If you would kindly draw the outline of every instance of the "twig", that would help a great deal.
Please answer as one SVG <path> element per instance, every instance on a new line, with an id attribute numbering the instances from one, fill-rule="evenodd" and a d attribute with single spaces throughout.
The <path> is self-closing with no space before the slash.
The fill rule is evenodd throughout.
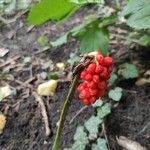
<path id="1" fill-rule="evenodd" d="M 33 75 L 33 66 L 31 65 L 29 70 L 30 72 L 30 76 L 32 79 Z"/>
<path id="2" fill-rule="evenodd" d="M 36 76 L 34 76 L 30 78 L 23 83 L 28 84 L 29 84 L 37 79 Z"/>
<path id="3" fill-rule="evenodd" d="M 36 80 L 38 78 L 35 76 L 31 78 L 30 78 L 24 82 L 21 81 L 16 79 L 15 82 L 19 84 L 23 87 L 26 87 L 32 89 L 33 87 L 30 83 Z"/>
<path id="4" fill-rule="evenodd" d="M 45 106 L 43 101 L 41 97 L 39 96 L 34 92 L 33 93 L 34 96 L 36 101 L 39 102 L 39 103 L 41 107 L 41 111 L 43 118 L 44 122 L 45 122 L 46 136 L 49 136 L 51 132 L 50 128 L 49 127 L 49 123 L 47 114 Z"/>
<path id="5" fill-rule="evenodd" d="M 29 10 L 24 10 L 26 11 L 23 11 L 14 16 L 12 19 L 7 19 L 3 17 L 0 15 L 0 21 L 1 21 L 5 24 L 9 24 L 14 22 L 20 17 L 28 11 Z"/>
<path id="6" fill-rule="evenodd" d="M 88 107 L 86 106 L 85 106 L 81 108 L 73 117 L 70 121 L 69 124 L 71 124 L 78 115 Z"/>
<path id="7" fill-rule="evenodd" d="M 26 83 L 16 79 L 15 82 L 22 86 L 23 87 L 32 89 L 32 85 L 31 85 L 28 83 Z"/>
<path id="8" fill-rule="evenodd" d="M 111 150 L 110 147 L 109 143 L 106 132 L 105 125 L 106 124 L 102 123 L 102 130 L 106 140 L 108 146 L 108 150 Z"/>
<path id="9" fill-rule="evenodd" d="M 137 94 L 137 91 L 129 90 L 123 89 L 124 91 L 129 93 L 136 94 Z"/>
<path id="10" fill-rule="evenodd" d="M 150 120 L 145 127 L 144 125 L 144 127 L 136 136 L 136 137 L 141 134 L 147 129 L 150 124 Z"/>
<path id="11" fill-rule="evenodd" d="M 65 102 L 61 113 L 58 127 L 55 139 L 52 150 L 59 150 L 60 143 L 62 131 L 63 129 L 63 127 L 65 120 L 68 110 L 69 107 L 73 97 L 77 83 L 78 82 L 79 74 L 77 74 L 75 75 L 73 80 L 68 94 Z"/>
<path id="12" fill-rule="evenodd" d="M 20 56 L 16 56 L 12 58 L 11 58 L 5 62 L 0 65 L 0 69 L 1 68 L 9 64 L 14 61 L 15 61 L 20 58 Z"/>

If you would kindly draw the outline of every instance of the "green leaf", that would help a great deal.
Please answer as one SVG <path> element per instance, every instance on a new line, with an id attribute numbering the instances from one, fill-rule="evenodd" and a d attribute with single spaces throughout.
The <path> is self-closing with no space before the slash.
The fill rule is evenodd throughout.
<path id="1" fill-rule="evenodd" d="M 84 127 L 83 126 L 79 126 L 76 130 L 76 132 L 74 136 L 74 140 L 77 141 L 83 141 L 88 142 L 88 138 L 86 132 L 84 131 Z"/>
<path id="2" fill-rule="evenodd" d="M 85 150 L 86 145 L 89 141 L 88 140 L 87 134 L 84 130 L 84 127 L 83 126 L 79 126 L 76 130 L 76 132 L 74 136 L 75 143 L 73 144 L 71 148 L 66 148 L 63 150 Z"/>
<path id="3" fill-rule="evenodd" d="M 111 104 L 107 103 L 104 104 L 104 105 L 97 109 L 97 116 L 103 119 L 104 117 L 108 115 L 111 111 Z"/>
<path id="4" fill-rule="evenodd" d="M 35 25 L 39 25 L 51 19 L 54 20 L 58 21 L 64 19 L 66 17 L 72 12 L 76 9 L 77 9 L 77 5 L 74 3 L 72 3 L 67 0 L 43 0 L 39 3 L 32 6 L 34 7 L 32 7 L 28 17 L 28 23 Z"/>
<path id="5" fill-rule="evenodd" d="M 127 24 L 132 27 L 139 29 L 145 29 L 150 28 L 150 1 L 148 0 L 130 0 L 127 5 L 122 12 L 121 15 L 125 16 L 127 19 Z"/>
<path id="6" fill-rule="evenodd" d="M 68 33 L 69 32 L 66 33 L 58 38 L 58 39 L 53 42 L 49 43 L 54 47 L 57 47 L 62 45 L 66 43 L 67 43 Z"/>
<path id="7" fill-rule="evenodd" d="M 101 138 L 98 138 L 97 140 L 97 144 L 92 144 L 92 150 L 108 150 L 106 143 L 106 140 Z"/>
<path id="8" fill-rule="evenodd" d="M 4 13 L 6 14 L 10 14 L 15 12 L 17 4 L 16 0 L 13 0 L 7 4 L 5 8 L 4 6 Z"/>
<path id="9" fill-rule="evenodd" d="M 103 28 L 99 28 L 99 27 L 94 25 L 94 26 L 87 28 L 86 32 L 80 37 L 80 52 L 83 53 L 88 53 L 95 50 L 101 50 L 102 54 L 105 56 L 107 55 L 109 43 L 109 34 L 107 29 Z"/>
<path id="10" fill-rule="evenodd" d="M 41 45 L 43 46 L 47 44 L 48 42 L 48 40 L 46 36 L 40 35 L 42 36 L 38 37 L 37 42 Z"/>
<path id="11" fill-rule="evenodd" d="M 94 18 L 90 18 L 89 20 L 84 20 L 83 23 L 73 28 L 64 34 L 59 37 L 59 38 L 54 41 L 50 43 L 53 47 L 57 47 L 62 45 L 66 43 L 67 43 L 67 41 L 70 36 L 75 37 L 82 33 L 82 29 L 83 31 L 85 27 L 90 24 L 94 21 L 96 20 L 95 16 Z"/>
<path id="12" fill-rule="evenodd" d="M 79 25 L 73 28 L 64 34 L 59 37 L 59 38 L 49 44 L 51 44 L 51 46 L 56 47 L 60 46 L 66 43 L 67 43 L 67 41 L 70 36 L 74 37 L 78 37 L 82 36 L 85 31 L 86 31 L 87 33 L 86 28 L 95 22 L 96 20 L 99 22 L 99 25 L 101 28 L 107 26 L 111 24 L 114 24 L 116 21 L 117 17 L 116 15 L 112 15 L 112 16 L 107 17 L 100 20 L 97 20 L 97 18 L 95 17 L 88 17 L 88 19 L 85 19 L 82 24 Z"/>
<path id="13" fill-rule="evenodd" d="M 138 45 L 139 44 L 143 46 L 150 46 L 150 36 L 146 35 L 142 36 L 138 41 Z"/>
<path id="14" fill-rule="evenodd" d="M 82 4 L 93 3 L 97 3 L 104 4 L 104 0 L 71 0 L 69 1 L 77 4 Z"/>
<path id="15" fill-rule="evenodd" d="M 10 14 L 10 15 L 16 12 L 17 11 L 24 10 L 28 8 L 31 4 L 31 0 L 0 0 L 0 14 L 1 12 L 5 14 Z"/>
<path id="16" fill-rule="evenodd" d="M 85 123 L 86 124 L 84 124 L 86 128 L 89 132 L 91 134 L 97 134 L 98 133 L 98 129 L 101 122 L 102 124 L 102 121 L 99 117 L 95 116 L 91 116 Z"/>
<path id="17" fill-rule="evenodd" d="M 59 79 L 59 73 L 57 72 L 51 72 L 53 73 L 49 73 L 48 76 L 48 80 L 53 80 L 51 79 L 55 80 Z"/>
<path id="18" fill-rule="evenodd" d="M 72 146 L 71 148 L 66 148 L 63 150 L 85 150 L 86 144 L 79 141 L 76 141 Z"/>
<path id="19" fill-rule="evenodd" d="M 143 7 L 149 5 L 150 3 L 150 1 L 146 0 L 129 0 L 127 4 L 124 8 L 122 12 L 121 13 L 122 16 L 127 16 L 135 13 L 142 9 Z"/>
<path id="20" fill-rule="evenodd" d="M 125 63 L 121 65 L 119 70 L 118 73 L 119 74 L 120 74 L 126 79 L 131 79 L 129 78 L 133 79 L 131 78 L 137 78 L 139 74 L 137 67 L 135 65 L 127 63 Z"/>
<path id="21" fill-rule="evenodd" d="M 83 143 L 79 141 L 78 141 L 74 143 L 71 149 L 72 150 L 85 150 L 86 144 L 88 143 Z"/>
<path id="22" fill-rule="evenodd" d="M 31 0 L 19 0 L 17 6 L 17 10 L 23 10 L 28 8 L 31 4 Z"/>
<path id="23" fill-rule="evenodd" d="M 109 98 L 113 99 L 115 101 L 119 101 L 121 99 L 122 95 L 122 90 L 123 92 L 122 88 L 118 87 L 117 86 L 114 90 L 110 90 L 108 94 Z"/>
<path id="24" fill-rule="evenodd" d="M 146 29 L 150 28 L 150 3 L 149 6 L 147 6 L 133 15 L 131 15 L 127 21 L 127 24 L 132 27 L 139 29 Z"/>
<path id="25" fill-rule="evenodd" d="M 108 81 L 108 86 L 110 86 L 114 85 L 116 81 L 118 78 L 118 76 L 117 75 L 113 73 L 112 75 L 111 73 L 110 79 Z"/>
<path id="26" fill-rule="evenodd" d="M 110 16 L 102 19 L 100 21 L 99 27 L 105 27 L 111 24 L 115 24 L 117 20 L 117 16 L 118 15 L 114 14 Z"/>
<path id="27" fill-rule="evenodd" d="M 85 150 L 86 144 L 89 142 L 88 139 L 86 132 L 84 132 L 84 127 L 83 126 L 79 126 L 76 131 L 75 135 L 74 136 L 75 143 L 73 144 L 71 148 L 66 148 L 63 150 Z"/>

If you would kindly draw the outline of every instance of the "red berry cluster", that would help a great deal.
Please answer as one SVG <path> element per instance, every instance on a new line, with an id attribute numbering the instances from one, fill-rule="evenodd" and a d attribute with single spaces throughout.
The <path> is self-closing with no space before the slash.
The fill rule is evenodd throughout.
<path id="1" fill-rule="evenodd" d="M 107 85 L 107 81 L 109 78 L 112 71 L 112 69 L 113 59 L 110 57 L 103 57 L 100 53 L 96 53 L 95 58 L 95 62 L 92 62 L 81 72 L 80 77 L 82 80 L 82 81 L 77 88 L 80 94 L 79 93 L 79 98 L 83 101 L 84 105 L 89 105 L 93 103 L 100 97 L 104 97 L 106 90 Z"/>

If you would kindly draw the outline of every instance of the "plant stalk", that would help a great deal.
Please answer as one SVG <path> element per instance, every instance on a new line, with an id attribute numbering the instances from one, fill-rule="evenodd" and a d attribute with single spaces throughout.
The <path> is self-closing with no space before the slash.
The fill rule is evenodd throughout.
<path id="1" fill-rule="evenodd" d="M 65 120 L 69 107 L 73 97 L 77 83 L 78 82 L 79 74 L 76 74 L 71 84 L 71 86 L 68 94 L 63 107 L 60 117 L 60 120 L 59 121 L 57 130 L 56 135 L 53 146 L 52 150 L 59 150 L 59 147 L 60 145 L 62 132 Z"/>

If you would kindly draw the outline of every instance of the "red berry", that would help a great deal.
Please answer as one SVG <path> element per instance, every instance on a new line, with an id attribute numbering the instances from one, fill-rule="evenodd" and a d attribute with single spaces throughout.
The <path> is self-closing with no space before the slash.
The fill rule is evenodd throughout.
<path id="1" fill-rule="evenodd" d="M 104 67 L 104 69 L 100 75 L 101 78 L 105 80 L 107 80 L 109 77 L 109 75 L 107 71 L 107 68 Z"/>
<path id="2" fill-rule="evenodd" d="M 97 65 L 95 71 L 97 74 L 101 73 L 103 71 L 103 67 L 101 65 Z"/>
<path id="3" fill-rule="evenodd" d="M 95 97 L 91 97 L 90 100 L 91 103 L 95 103 L 95 102 L 97 98 Z"/>
<path id="4" fill-rule="evenodd" d="M 83 94 L 79 94 L 79 98 L 83 100 L 85 98 Z"/>
<path id="5" fill-rule="evenodd" d="M 98 88 L 101 90 L 107 89 L 106 88 L 106 81 L 102 81 L 98 84 Z"/>
<path id="6" fill-rule="evenodd" d="M 112 66 L 109 66 L 107 69 L 108 73 L 110 74 L 112 71 Z"/>
<path id="7" fill-rule="evenodd" d="M 113 63 L 113 59 L 110 57 L 105 57 L 104 60 L 105 65 L 107 66 L 111 66 Z"/>
<path id="8" fill-rule="evenodd" d="M 89 92 L 91 96 L 93 96 L 97 95 L 98 91 L 97 89 L 89 89 Z"/>
<path id="9" fill-rule="evenodd" d="M 91 104 L 89 100 L 88 99 L 84 99 L 83 101 L 84 105 L 90 106 L 89 105 Z"/>
<path id="10" fill-rule="evenodd" d="M 87 72 L 86 71 L 82 71 L 80 75 L 81 80 L 82 79 L 85 79 L 85 77 L 87 74 Z"/>
<path id="11" fill-rule="evenodd" d="M 100 97 L 104 97 L 105 95 L 105 90 L 101 90 L 99 91 L 98 92 L 98 96 Z"/>
<path id="12" fill-rule="evenodd" d="M 90 94 L 87 88 L 81 91 L 79 96 L 81 99 L 85 99 L 90 97 Z"/>
<path id="13" fill-rule="evenodd" d="M 80 85 L 82 84 L 78 85 L 77 89 L 79 92 L 84 89 L 82 85 Z"/>
<path id="14" fill-rule="evenodd" d="M 93 81 L 90 82 L 89 83 L 88 81 L 87 86 L 92 89 L 96 89 L 97 88 L 97 84 Z"/>
<path id="15" fill-rule="evenodd" d="M 87 81 L 91 81 L 92 79 L 92 75 L 91 74 L 87 74 L 85 77 L 86 82 Z"/>
<path id="16" fill-rule="evenodd" d="M 85 89 L 86 87 L 87 89 L 87 84 L 84 82 L 80 84 L 79 85 L 77 88 L 78 91 L 81 91 Z"/>
<path id="17" fill-rule="evenodd" d="M 96 60 L 100 63 L 98 64 L 104 65 L 104 58 L 101 54 L 97 54 L 96 56 Z"/>
<path id="18" fill-rule="evenodd" d="M 89 105 L 93 103 L 95 103 L 96 99 L 97 99 L 100 97 L 104 97 L 105 95 L 107 85 L 107 81 L 110 76 L 111 71 L 112 73 L 112 69 L 113 59 L 110 57 L 106 57 L 104 58 L 100 53 L 96 53 L 98 54 L 94 55 L 97 62 L 95 63 L 89 63 L 88 67 L 83 71 L 81 72 L 80 77 L 83 81 L 77 88 L 77 89 L 80 93 L 79 96 L 82 101 L 83 101 L 84 105 Z"/>
<path id="19" fill-rule="evenodd" d="M 91 74 L 95 73 L 96 65 L 95 63 L 91 63 L 91 65 L 90 63 L 87 69 L 87 72 Z"/>
<path id="20" fill-rule="evenodd" d="M 93 81 L 96 83 L 97 83 L 101 80 L 100 79 L 98 75 L 94 75 L 93 77 Z"/>

